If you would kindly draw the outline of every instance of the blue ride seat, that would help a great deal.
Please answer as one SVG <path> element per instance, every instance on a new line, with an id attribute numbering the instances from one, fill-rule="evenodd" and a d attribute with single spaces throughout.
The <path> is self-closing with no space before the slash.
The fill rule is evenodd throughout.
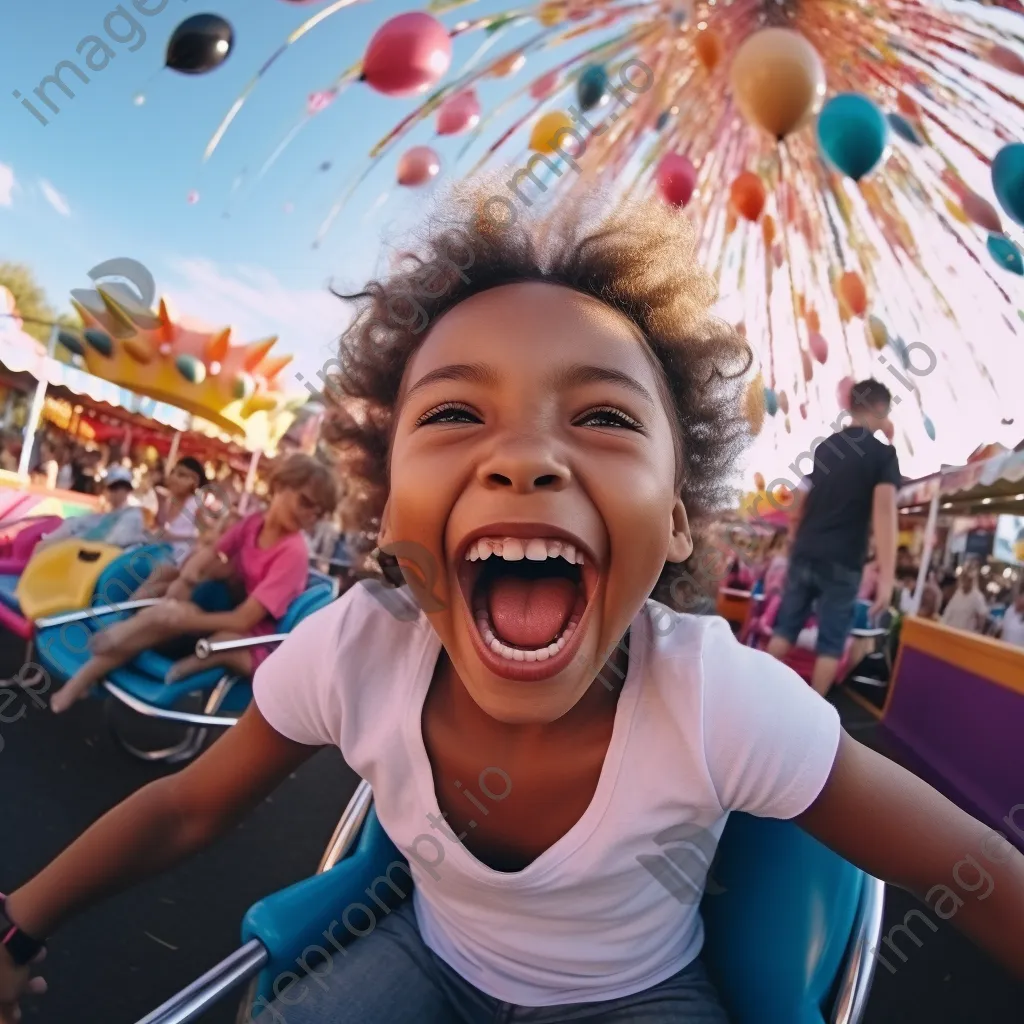
<path id="1" fill-rule="evenodd" d="M 35 641 L 36 656 L 43 668 L 55 679 L 63 682 L 76 672 L 89 658 L 88 642 L 95 632 L 127 617 L 131 613 L 123 611 L 81 618 L 73 622 L 38 628 Z M 174 555 L 170 545 L 159 544 L 142 546 L 126 551 L 108 564 L 98 577 L 89 607 L 93 608 L 121 603 L 128 600 L 133 592 L 149 577 L 156 565 L 170 561 Z"/>
<path id="2" fill-rule="evenodd" d="M 700 907 L 705 929 L 704 959 L 733 1024 L 824 1024 L 835 1019 L 854 1024 L 864 1012 L 874 964 L 870 954 L 879 942 L 883 885 L 805 834 L 795 823 L 732 813 L 724 831 L 714 870 L 715 894 L 706 894 Z M 358 909 L 357 929 L 366 929 L 364 907 L 374 907 L 379 920 L 380 895 L 400 903 L 388 886 L 374 885 L 396 861 L 406 864 L 384 831 L 371 807 L 351 853 L 324 873 L 313 876 L 261 900 L 248 911 L 242 926 L 243 943 L 259 940 L 269 957 L 260 974 L 256 996 L 272 1002 L 274 980 L 287 970 L 295 970 L 304 952 L 352 906 Z M 394 869 L 390 877 L 411 890 L 408 874 Z M 331 933 L 344 943 L 348 932 L 339 925 Z M 841 1002 L 844 1012 L 832 1014 Z"/>
<path id="3" fill-rule="evenodd" d="M 735 813 L 727 821 L 714 867 L 715 892 L 705 894 L 700 908 L 705 930 L 704 960 L 733 1024 L 860 1024 L 870 990 L 882 922 L 884 886 L 810 837 L 793 823 Z M 328 931 L 334 943 L 351 938 L 342 923 L 351 907 L 353 927 L 367 933 L 367 907 L 377 921 L 411 893 L 412 885 L 405 862 L 377 820 L 369 786 L 363 781 L 350 802 L 329 845 L 319 873 L 258 901 L 244 917 L 241 948 L 138 1023 L 171 1024 L 210 1008 L 234 986 L 252 980 L 238 1019 L 254 1020 L 274 997 L 274 981 L 301 971 Z M 320 968 L 319 953 L 310 966 Z"/>

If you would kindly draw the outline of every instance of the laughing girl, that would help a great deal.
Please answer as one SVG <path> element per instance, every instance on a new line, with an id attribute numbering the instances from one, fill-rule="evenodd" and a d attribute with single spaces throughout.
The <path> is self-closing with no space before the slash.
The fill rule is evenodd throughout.
<path id="1" fill-rule="evenodd" d="M 255 674 L 254 704 L 237 726 L 185 771 L 151 784 L 110 812 L 38 875 L 14 891 L 2 909 L 18 941 L 0 953 L 0 1004 L 42 987 L 24 963 L 47 934 L 101 897 L 175 863 L 216 839 L 322 745 L 334 744 L 374 791 L 380 823 L 410 861 L 416 892 L 321 977 L 275 1009 L 289 1023 L 443 1024 L 502 1020 L 721 1024 L 727 1018 L 702 965 L 699 907 L 670 900 L 641 862 L 665 828 L 694 825 L 707 837 L 708 861 L 730 811 L 791 820 L 865 871 L 924 896 L 992 833 L 925 784 L 844 733 L 835 710 L 781 663 L 737 643 L 724 621 L 682 612 L 703 563 L 694 557 L 694 529 L 714 511 L 749 428 L 741 412 L 751 356 L 743 339 L 710 316 L 714 288 L 694 260 L 692 232 L 683 218 L 656 204 L 630 207 L 599 223 L 575 208 L 543 226 L 486 223 L 483 192 L 454 211 L 476 225 L 472 266 L 449 255 L 466 250 L 465 234 L 441 231 L 391 279 L 367 286 L 360 314 L 342 340 L 337 442 L 383 549 L 397 553 L 420 613 L 399 617 L 362 585 L 304 622 Z M 1024 977 L 1024 857 L 1012 850 L 991 868 L 995 895 L 963 906 L 955 922 L 1011 970 Z M 443 866 L 423 868 L 422 837 L 433 828 L 450 838 Z M 399 324 L 411 300 L 430 313 L 426 331 Z M 481 810 L 467 797 L 486 781 L 493 800 Z"/>

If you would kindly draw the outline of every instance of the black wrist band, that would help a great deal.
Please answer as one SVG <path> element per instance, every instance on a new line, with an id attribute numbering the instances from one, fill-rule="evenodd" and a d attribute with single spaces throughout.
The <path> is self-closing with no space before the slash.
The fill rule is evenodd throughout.
<path id="1" fill-rule="evenodd" d="M 35 939 L 19 928 L 9 917 L 6 912 L 6 896 L 0 893 L 0 945 L 6 949 L 12 960 L 17 966 L 23 966 L 31 962 L 46 945 L 43 941 Z"/>

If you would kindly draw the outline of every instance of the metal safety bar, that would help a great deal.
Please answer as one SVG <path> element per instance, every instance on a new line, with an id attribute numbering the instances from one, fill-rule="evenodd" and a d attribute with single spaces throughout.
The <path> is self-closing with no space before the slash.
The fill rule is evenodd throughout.
<path id="1" fill-rule="evenodd" d="M 102 684 L 108 692 L 132 710 L 147 717 L 178 722 L 183 724 L 213 727 L 231 727 L 237 724 L 239 718 L 199 713 L 193 713 L 155 707 L 140 700 L 110 681 L 106 681 Z"/>
<path id="2" fill-rule="evenodd" d="M 36 620 L 35 625 L 37 629 L 43 629 L 101 616 L 115 614 L 125 611 L 131 611 L 152 606 L 160 602 L 160 598 L 134 600 L 107 605 L 101 605 L 48 617 Z"/>
<path id="3" fill-rule="evenodd" d="M 259 973 L 269 960 L 269 952 L 259 940 L 253 939 L 244 945 L 136 1024 L 187 1024 L 198 1019 L 200 1015 L 220 1000 L 222 996 Z"/>
<path id="4" fill-rule="evenodd" d="M 853 940 L 848 955 L 830 1024 L 860 1024 L 865 1013 L 875 968 L 875 956 L 882 932 L 885 884 L 873 876 L 866 876 L 853 932 Z"/>
<path id="5" fill-rule="evenodd" d="M 328 844 L 317 870 L 318 874 L 331 869 L 335 864 L 346 856 L 358 837 L 373 803 L 373 794 L 369 782 L 361 780 L 355 792 L 349 801 Z"/>
<path id="6" fill-rule="evenodd" d="M 220 641 L 214 641 L 204 638 L 196 642 L 195 655 L 200 659 L 205 659 L 216 653 L 232 650 L 243 649 L 266 644 L 283 642 L 289 634 L 275 634 Z"/>

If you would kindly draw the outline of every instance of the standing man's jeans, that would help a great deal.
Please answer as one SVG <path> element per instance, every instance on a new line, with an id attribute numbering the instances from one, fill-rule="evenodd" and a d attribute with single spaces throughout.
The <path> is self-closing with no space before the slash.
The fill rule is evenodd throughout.
<path id="1" fill-rule="evenodd" d="M 810 616 L 813 606 L 817 602 L 818 637 L 816 650 L 819 655 L 839 659 L 843 655 L 847 638 L 853 626 L 856 603 L 862 572 L 832 561 L 799 557 L 790 559 L 784 592 L 773 630 L 774 634 L 794 644 Z"/>

